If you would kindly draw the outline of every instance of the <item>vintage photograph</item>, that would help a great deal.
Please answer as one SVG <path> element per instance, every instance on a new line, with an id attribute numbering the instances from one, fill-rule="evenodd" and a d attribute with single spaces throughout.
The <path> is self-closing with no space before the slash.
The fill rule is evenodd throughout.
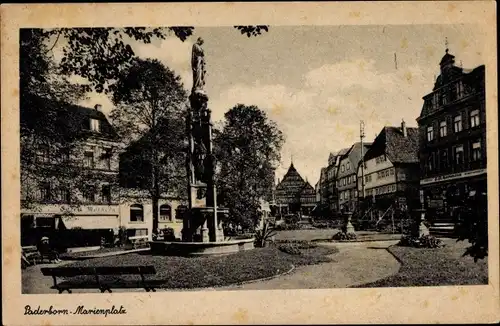
<path id="1" fill-rule="evenodd" d="M 23 294 L 134 291 L 173 291 L 181 289 L 293 289 L 473 285 L 488 284 L 487 169 L 485 91 L 485 66 L 477 39 L 478 30 L 465 25 L 285 26 L 256 25 L 225 27 L 138 27 L 23 29 L 19 30 L 20 72 L 21 245 L 22 289 Z"/>
<path id="2" fill-rule="evenodd" d="M 500 319 L 498 220 L 498 114 L 495 4 L 488 2 L 415 2 L 221 3 L 133 3 L 1 5 L 2 261 L 3 325 L 305 324 L 490 323 Z"/>

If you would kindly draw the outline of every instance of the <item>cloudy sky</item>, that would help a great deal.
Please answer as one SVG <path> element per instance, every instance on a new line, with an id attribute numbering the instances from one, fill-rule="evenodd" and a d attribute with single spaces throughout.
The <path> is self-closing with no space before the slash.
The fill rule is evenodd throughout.
<path id="1" fill-rule="evenodd" d="M 454 54 L 458 65 L 462 62 L 464 68 L 472 68 L 484 63 L 482 56 L 485 45 L 481 43 L 481 31 L 470 25 L 412 25 L 400 26 L 388 25 L 384 26 L 301 26 L 297 27 L 271 26 L 269 32 L 257 37 L 247 38 L 231 27 L 196 28 L 194 36 L 184 42 L 172 37 L 152 44 L 130 43 L 138 56 L 159 59 L 181 76 L 186 89 L 190 90 L 192 83 L 190 61 L 192 44 L 199 35 L 205 40 L 204 46 L 207 66 L 206 89 L 210 98 L 209 105 L 213 112 L 214 121 L 221 120 L 225 112 L 238 103 L 260 106 L 285 134 L 286 142 L 283 148 L 281 166 L 277 172 L 277 177 L 281 178 L 290 164 L 292 154 L 294 164 L 298 171 L 314 185 L 319 178 L 320 168 L 326 165 L 329 153 L 348 146 L 359 140 L 359 121 L 365 120 L 366 141 L 372 141 L 384 125 L 399 125 L 404 118 L 408 126 L 415 126 L 422 104 L 422 97 L 432 89 L 435 78 L 439 73 L 439 61 L 444 54 L 446 37 L 448 38 L 450 53 Z M 92 94 L 83 104 L 92 106 L 96 103 L 101 103 L 105 112 L 111 110 L 111 102 L 105 96 Z"/>

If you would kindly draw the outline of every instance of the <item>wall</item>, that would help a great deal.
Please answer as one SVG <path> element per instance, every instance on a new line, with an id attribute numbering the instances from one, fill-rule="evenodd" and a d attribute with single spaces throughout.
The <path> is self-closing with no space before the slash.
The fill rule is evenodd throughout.
<path id="1" fill-rule="evenodd" d="M 376 157 L 366 161 L 366 167 L 364 171 L 365 181 L 365 195 L 369 196 L 368 190 L 377 187 L 390 184 L 396 182 L 395 174 L 387 176 L 383 178 L 378 178 L 377 173 L 378 172 L 386 169 L 393 168 L 393 164 L 388 159 L 382 162 L 376 163 Z M 362 195 L 361 188 L 361 184 L 358 182 L 358 189 L 361 197 Z M 361 175 L 361 169 L 358 169 L 358 181 Z M 366 176 L 371 176 L 371 180 L 366 182 Z"/>

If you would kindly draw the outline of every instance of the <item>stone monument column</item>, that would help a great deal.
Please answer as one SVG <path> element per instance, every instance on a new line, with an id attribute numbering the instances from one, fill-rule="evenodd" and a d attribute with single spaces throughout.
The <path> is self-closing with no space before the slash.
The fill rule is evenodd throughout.
<path id="1" fill-rule="evenodd" d="M 205 91 L 205 66 L 204 53 L 201 47 L 203 40 L 199 38 L 193 46 L 192 56 L 193 86 L 189 97 L 190 107 L 187 116 L 187 132 L 189 144 L 186 166 L 188 178 L 188 188 L 189 209 L 184 219 L 183 228 L 183 241 L 192 242 L 214 242 L 221 241 L 218 230 L 216 190 L 214 178 L 216 161 L 213 154 L 212 133 L 211 112 L 208 108 L 208 97 Z"/>

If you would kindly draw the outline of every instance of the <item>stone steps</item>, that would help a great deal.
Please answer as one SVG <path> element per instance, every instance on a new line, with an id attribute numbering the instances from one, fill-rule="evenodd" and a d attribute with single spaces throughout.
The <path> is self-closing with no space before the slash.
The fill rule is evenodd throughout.
<path id="1" fill-rule="evenodd" d="M 455 227 L 455 224 L 450 222 L 445 222 L 440 221 L 440 222 L 433 223 L 431 227 L 429 229 L 430 234 L 435 236 L 448 237 L 455 237 L 454 231 Z"/>

